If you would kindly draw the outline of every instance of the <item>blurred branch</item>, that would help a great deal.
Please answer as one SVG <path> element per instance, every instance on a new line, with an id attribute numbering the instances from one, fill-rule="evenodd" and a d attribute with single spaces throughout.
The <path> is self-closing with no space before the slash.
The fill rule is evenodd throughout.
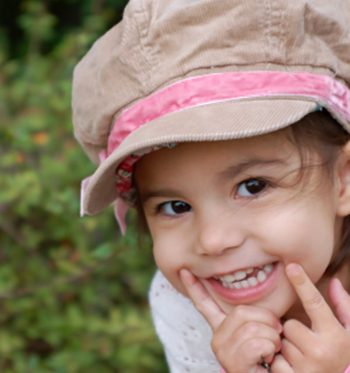
<path id="1" fill-rule="evenodd" d="M 10 223 L 3 220 L 0 220 L 0 229 L 16 243 L 20 246 L 25 248 L 27 247 L 26 244 L 24 240 L 16 229 Z"/>

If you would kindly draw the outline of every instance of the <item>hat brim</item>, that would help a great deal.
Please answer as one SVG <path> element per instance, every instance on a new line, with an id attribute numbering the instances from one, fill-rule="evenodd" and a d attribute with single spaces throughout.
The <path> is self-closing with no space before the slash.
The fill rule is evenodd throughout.
<path id="1" fill-rule="evenodd" d="M 84 213 L 91 215 L 98 213 L 113 202 L 118 196 L 116 188 L 116 178 L 115 171 L 118 166 L 127 156 L 138 151 L 162 144 L 201 141 L 212 141 L 229 140 L 250 137 L 270 133 L 286 127 L 298 121 L 308 114 L 316 110 L 318 106 L 317 102 L 298 97 L 294 98 L 273 98 L 248 99 L 237 101 L 228 101 L 198 106 L 161 117 L 142 126 L 127 137 L 120 146 L 101 163 L 93 175 L 89 178 L 89 182 L 84 191 L 84 196 L 81 202 Z"/>

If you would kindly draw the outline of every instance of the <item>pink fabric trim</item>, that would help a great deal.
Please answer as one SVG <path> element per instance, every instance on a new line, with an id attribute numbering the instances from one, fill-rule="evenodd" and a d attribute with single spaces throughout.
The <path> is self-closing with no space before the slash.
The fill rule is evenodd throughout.
<path id="1" fill-rule="evenodd" d="M 350 120 L 350 91 L 345 85 L 329 76 L 302 72 L 287 72 L 257 71 L 255 72 L 226 72 L 194 77 L 183 80 L 154 93 L 135 104 L 121 113 L 115 121 L 108 140 L 107 156 L 112 153 L 127 136 L 144 124 L 165 115 L 201 105 L 247 98 L 279 96 L 297 96 L 312 98 L 346 120 Z"/>
<path id="2" fill-rule="evenodd" d="M 128 211 L 129 206 L 125 203 L 125 201 L 120 198 L 118 198 L 115 203 L 114 207 L 114 211 L 115 217 L 120 228 L 122 235 L 126 234 L 126 229 L 127 227 L 125 218 Z"/>

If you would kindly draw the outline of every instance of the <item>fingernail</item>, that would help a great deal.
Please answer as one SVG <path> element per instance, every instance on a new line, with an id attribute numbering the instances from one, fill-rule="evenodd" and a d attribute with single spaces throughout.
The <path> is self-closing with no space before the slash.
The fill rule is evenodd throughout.
<path id="1" fill-rule="evenodd" d="M 343 287 L 341 281 L 337 278 L 333 278 L 333 282 L 337 288 L 341 288 Z"/>
<path id="2" fill-rule="evenodd" d="M 189 285 L 192 283 L 191 279 L 192 281 L 191 275 L 189 271 L 184 268 L 179 271 L 180 277 L 184 283 Z"/>
<path id="3" fill-rule="evenodd" d="M 301 270 L 301 266 L 299 264 L 293 263 L 289 263 L 286 267 L 286 271 L 288 275 L 293 276 L 293 277 L 296 276 L 300 275 L 302 271 Z"/>
<path id="4" fill-rule="evenodd" d="M 338 291 L 342 292 L 346 292 L 346 291 L 343 286 L 342 282 L 337 278 L 333 278 L 332 281 L 333 281 L 333 285 L 337 290 Z"/>

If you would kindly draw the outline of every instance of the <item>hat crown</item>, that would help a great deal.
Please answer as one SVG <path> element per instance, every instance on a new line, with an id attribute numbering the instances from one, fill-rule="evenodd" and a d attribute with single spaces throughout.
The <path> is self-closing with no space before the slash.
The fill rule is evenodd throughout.
<path id="1" fill-rule="evenodd" d="M 270 70 L 322 72 L 350 82 L 350 0 L 327 1 L 323 0 L 244 0 L 131 0 L 125 9 L 123 20 L 99 39 L 76 67 L 73 82 L 73 118 L 76 136 L 91 158 L 98 163 L 98 151 L 105 147 L 114 116 L 127 106 L 161 87 L 189 76 L 221 71 Z"/>

